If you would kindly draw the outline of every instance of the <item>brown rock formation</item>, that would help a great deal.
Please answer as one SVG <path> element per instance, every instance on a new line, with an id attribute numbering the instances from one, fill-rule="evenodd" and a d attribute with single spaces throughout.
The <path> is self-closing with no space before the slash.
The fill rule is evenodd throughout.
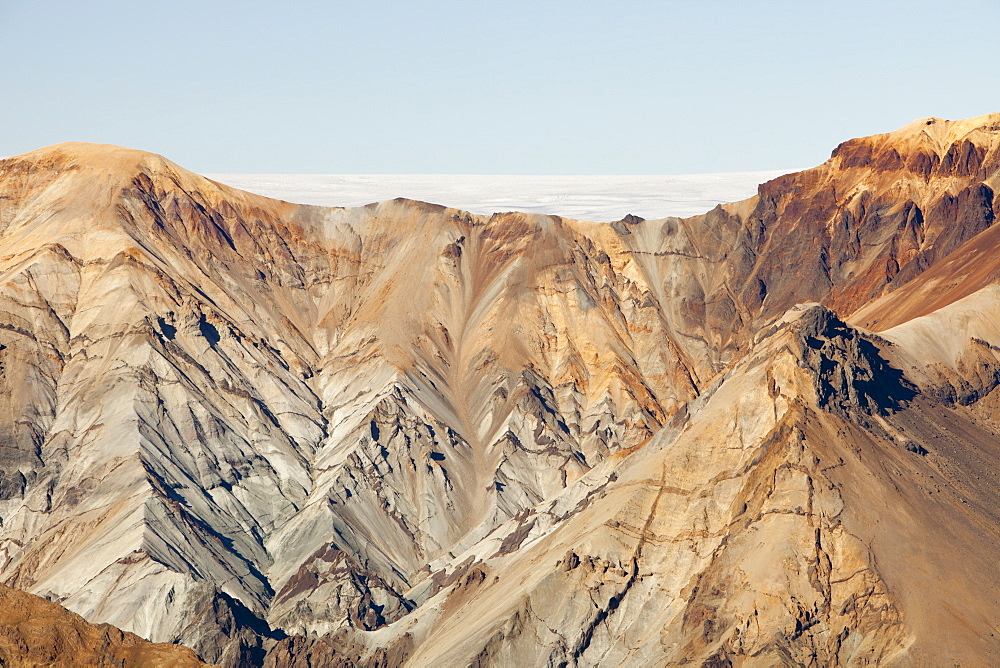
<path id="1" fill-rule="evenodd" d="M 1000 162 L 1000 115 L 957 122 L 924 119 L 894 133 L 846 142 L 820 167 L 763 184 L 757 196 L 690 219 L 626 219 L 609 225 L 513 212 L 486 217 L 402 199 L 350 210 L 303 207 L 243 193 L 191 174 L 158 156 L 106 146 L 60 145 L 0 162 L 0 579 L 16 587 L 56 598 L 89 620 L 113 623 L 152 640 L 186 643 L 206 659 L 229 665 L 499 665 L 993 663 L 998 661 L 1000 499 L 992 466 L 999 449 L 1000 336 L 994 230 Z"/>
<path id="2" fill-rule="evenodd" d="M 78 615 L 70 612 L 56 603 L 0 585 L 0 665 L 24 667 L 35 666 L 79 666 L 86 665 L 178 668 L 204 666 L 190 649 L 175 645 L 150 643 L 131 633 L 127 633 L 107 624 L 90 624 Z"/>

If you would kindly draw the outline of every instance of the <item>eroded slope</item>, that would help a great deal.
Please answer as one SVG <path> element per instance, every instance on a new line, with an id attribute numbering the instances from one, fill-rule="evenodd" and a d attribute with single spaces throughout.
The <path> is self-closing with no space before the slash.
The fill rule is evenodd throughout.
<path id="1" fill-rule="evenodd" d="M 1000 116 L 953 123 L 929 118 L 888 134 L 844 143 L 823 166 L 762 185 L 758 197 L 690 219 L 626 220 L 609 225 L 514 213 L 484 217 L 403 199 L 355 209 L 306 208 L 243 193 L 191 174 L 158 156 L 101 145 L 60 145 L 0 162 L 0 578 L 19 588 L 52 597 L 92 621 L 108 621 L 153 640 L 186 642 L 205 659 L 227 664 L 321 662 L 596 664 L 741 661 L 808 663 L 912 662 L 915 657 L 971 662 L 997 657 L 985 630 L 995 616 L 994 563 L 998 490 L 984 482 L 995 448 L 996 337 L 985 315 L 971 333 L 940 338 L 932 312 L 966 296 L 993 314 L 986 259 L 993 247 Z M 904 324 L 874 338 L 808 301 L 821 301 L 858 323 Z"/>
<path id="2" fill-rule="evenodd" d="M 0 585 L 0 665 L 24 667 L 97 665 L 102 666 L 185 668 L 204 665 L 189 648 L 174 645 L 154 644 L 106 624 L 91 624 L 55 603 Z"/>

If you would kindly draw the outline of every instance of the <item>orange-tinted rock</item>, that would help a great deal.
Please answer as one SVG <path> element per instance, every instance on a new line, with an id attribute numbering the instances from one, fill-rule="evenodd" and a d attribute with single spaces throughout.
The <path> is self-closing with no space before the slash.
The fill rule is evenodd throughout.
<path id="1" fill-rule="evenodd" d="M 54 602 L 0 585 L 0 664 L 7 666 L 80 666 L 84 665 L 176 668 L 204 666 L 193 651 L 183 646 L 160 643 L 152 643 L 107 624 L 92 624 Z"/>
<path id="2" fill-rule="evenodd" d="M 1000 500 L 986 478 L 998 453 L 996 388 L 1000 382 L 995 213 L 1000 116 L 953 122 L 925 119 L 893 133 L 844 142 L 825 165 L 761 185 L 757 196 L 695 217 L 598 223 L 515 213 L 481 216 L 400 199 L 350 210 L 298 206 L 228 189 L 152 155 L 109 146 L 60 145 L 0 162 L 0 575 L 16 587 L 58 597 L 68 608 L 155 639 L 188 643 L 204 658 L 229 665 L 500 665 L 740 663 L 994 663 L 1000 658 L 989 620 L 1000 617 L 995 561 Z"/>

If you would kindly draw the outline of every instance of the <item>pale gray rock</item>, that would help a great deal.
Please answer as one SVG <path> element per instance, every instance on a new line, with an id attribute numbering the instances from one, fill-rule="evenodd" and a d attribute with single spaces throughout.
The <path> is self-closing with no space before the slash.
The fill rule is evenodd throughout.
<path id="1" fill-rule="evenodd" d="M 205 660 L 231 665 L 473 665 L 822 664 L 990 662 L 1000 657 L 992 632 L 1000 590 L 995 564 L 1000 501 L 989 472 L 1000 450 L 995 412 L 1000 344 L 992 279 L 961 260 L 994 249 L 993 209 L 981 205 L 999 176 L 997 117 L 909 126 L 896 133 L 847 143 L 823 166 L 762 185 L 757 197 L 691 219 L 626 219 L 612 225 L 515 212 L 487 217 L 403 199 L 348 210 L 304 207 L 244 193 L 191 174 L 158 156 L 99 145 L 60 145 L 0 162 L 0 578 L 7 584 L 57 601 L 93 622 L 109 622 L 153 641 L 187 643 Z M 949 286 L 947 304 L 924 308 L 941 285 Z M 961 337 L 942 331 L 951 318 L 965 323 Z"/>

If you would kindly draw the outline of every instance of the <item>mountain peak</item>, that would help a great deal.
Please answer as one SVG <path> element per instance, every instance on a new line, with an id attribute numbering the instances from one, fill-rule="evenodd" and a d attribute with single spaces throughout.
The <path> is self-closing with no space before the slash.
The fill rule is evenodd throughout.
<path id="1" fill-rule="evenodd" d="M 844 142 L 833 151 L 831 161 L 838 169 L 861 168 L 882 172 L 911 175 L 927 179 L 933 176 L 967 176 L 978 175 L 982 178 L 995 172 L 1000 162 L 1000 113 L 994 113 L 958 121 L 949 121 L 931 117 L 916 120 L 892 132 L 854 139 Z"/>
<path id="2" fill-rule="evenodd" d="M 166 165 L 181 169 L 158 154 L 109 144 L 81 142 L 65 142 L 55 144 L 6 159 L 10 161 L 26 162 L 63 168 L 82 167 L 102 170 L 109 173 L 124 174 L 131 174 L 143 167 L 154 166 L 161 168 Z"/>
<path id="3" fill-rule="evenodd" d="M 630 217 L 609 225 L 514 212 L 485 217 L 403 199 L 348 210 L 297 206 L 222 187 L 153 154 L 104 145 L 58 144 L 0 164 L 0 580 L 52 598 L 91 621 L 112 623 L 154 641 L 178 641 L 225 665 L 338 661 L 364 665 L 546 665 L 908 662 L 998 664 L 1000 647 L 989 631 L 1000 616 L 1000 504 L 994 464 L 1000 456 L 1000 299 L 982 286 L 997 282 L 997 118 L 957 122 L 923 119 L 896 132 L 844 142 L 823 166 L 763 183 L 752 200 L 686 219 Z M 885 329 L 884 337 L 859 328 L 854 319 Z"/>

